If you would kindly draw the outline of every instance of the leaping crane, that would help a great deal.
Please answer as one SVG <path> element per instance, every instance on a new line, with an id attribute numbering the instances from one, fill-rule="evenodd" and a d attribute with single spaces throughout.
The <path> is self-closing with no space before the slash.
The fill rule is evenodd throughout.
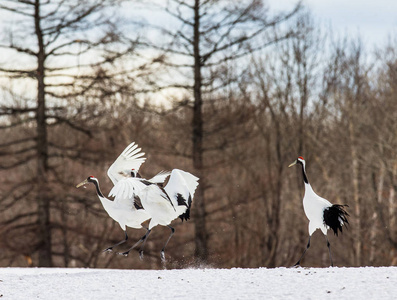
<path id="1" fill-rule="evenodd" d="M 114 201 L 105 198 L 100 190 L 98 180 L 92 176 L 76 186 L 79 187 L 92 182 L 95 185 L 98 196 L 109 216 L 119 223 L 125 233 L 125 239 L 112 246 L 109 247 L 103 251 L 111 251 L 114 247 L 126 242 L 128 238 L 126 230 L 126 226 L 136 228 L 142 228 L 141 223 L 151 218 L 146 234 L 128 250 L 119 254 L 127 256 L 131 250 L 142 244 L 139 252 L 141 259 L 143 256 L 143 249 L 147 239 L 153 227 L 160 225 L 166 226 L 171 229 L 171 233 L 166 242 L 161 250 L 161 260 L 165 262 L 165 248 L 175 231 L 170 225 L 173 220 L 179 217 L 182 221 L 190 219 L 190 210 L 194 194 L 197 187 L 199 178 L 187 172 L 177 169 L 173 169 L 172 172 L 161 172 L 149 180 L 142 178 L 138 172 L 141 165 L 145 160 L 140 150 L 135 143 L 131 143 L 121 154 L 110 167 L 107 173 L 114 185 L 109 194 L 109 197 L 114 197 Z"/>
<path id="2" fill-rule="evenodd" d="M 148 182 L 144 188 L 140 189 L 130 188 L 136 185 L 137 178 L 132 177 L 126 179 L 122 185 L 116 184 L 110 194 L 117 196 L 119 193 L 124 194 L 128 189 L 129 193 L 129 197 L 134 197 L 137 191 L 143 207 L 150 216 L 151 220 L 146 234 L 135 244 L 131 248 L 124 252 L 119 254 L 127 256 L 132 249 L 143 243 L 139 252 L 142 259 L 144 245 L 153 227 L 160 225 L 170 227 L 171 233 L 166 242 L 161 250 L 161 260 L 165 262 L 165 248 L 175 231 L 170 225 L 173 220 L 179 217 L 182 221 L 190 219 L 190 210 L 194 194 L 197 187 L 199 178 L 187 172 L 177 169 L 173 169 L 163 188 L 162 185 Z M 130 183 L 131 187 L 127 188 Z"/>
<path id="3" fill-rule="evenodd" d="M 126 242 L 128 238 L 126 227 L 129 227 L 138 229 L 143 228 L 141 224 L 150 218 L 150 216 L 143 208 L 138 196 L 128 197 L 128 192 L 118 194 L 113 201 L 105 197 L 102 193 L 100 188 L 98 179 L 93 176 L 89 176 L 88 178 L 76 186 L 78 188 L 87 184 L 92 183 L 95 185 L 97 194 L 105 210 L 111 218 L 118 222 L 126 237 L 121 241 L 103 250 L 111 252 L 113 248 Z M 114 185 L 118 184 L 122 185 L 125 179 L 137 176 L 139 168 L 145 160 L 143 156 L 145 153 L 140 152 L 141 149 L 133 142 L 125 148 L 125 149 L 110 167 L 107 173 Z M 138 190 L 146 186 L 144 182 L 159 183 L 163 183 L 166 177 L 169 176 L 170 172 L 161 172 L 150 180 L 139 178 L 134 181 L 135 185 L 130 188 Z"/>

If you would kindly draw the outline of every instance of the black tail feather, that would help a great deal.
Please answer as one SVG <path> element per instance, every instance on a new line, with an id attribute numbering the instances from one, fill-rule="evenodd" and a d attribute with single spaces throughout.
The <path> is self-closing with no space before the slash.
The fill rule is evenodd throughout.
<path id="1" fill-rule="evenodd" d="M 344 207 L 348 207 L 348 205 L 343 205 L 335 204 L 325 209 L 323 214 L 324 224 L 333 230 L 335 235 L 338 236 L 338 229 L 341 233 L 342 231 L 342 225 L 346 225 L 349 224 L 347 217 L 349 216 L 349 215 L 344 208 Z"/>
<path id="2" fill-rule="evenodd" d="M 178 217 L 182 220 L 182 223 L 185 219 L 186 221 L 190 219 L 190 209 L 192 201 L 191 195 L 190 194 L 187 203 L 186 202 L 182 195 L 178 193 L 177 196 L 178 206 L 186 206 L 187 208 L 185 212 Z"/>

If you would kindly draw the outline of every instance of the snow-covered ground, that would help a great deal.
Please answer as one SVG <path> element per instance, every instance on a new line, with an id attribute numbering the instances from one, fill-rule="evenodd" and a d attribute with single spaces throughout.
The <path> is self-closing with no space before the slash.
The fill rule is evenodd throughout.
<path id="1" fill-rule="evenodd" d="M 252 269 L 194 269 L 172 270 L 114 270 L 92 269 L 0 268 L 0 291 L 1 299 L 134 299 L 257 299 L 383 299 L 397 299 L 397 267 L 364 267 L 362 268 L 282 268 L 268 269 L 264 268 Z"/>

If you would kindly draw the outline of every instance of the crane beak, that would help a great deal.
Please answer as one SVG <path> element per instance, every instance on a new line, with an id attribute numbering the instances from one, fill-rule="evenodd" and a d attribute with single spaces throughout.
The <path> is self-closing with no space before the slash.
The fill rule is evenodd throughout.
<path id="1" fill-rule="evenodd" d="M 287 167 L 291 167 L 295 165 L 296 163 L 297 165 L 297 160 L 296 160 Z"/>
<path id="2" fill-rule="evenodd" d="M 88 183 L 88 180 L 87 179 L 77 185 L 76 184 L 76 188 L 78 188 Z"/>

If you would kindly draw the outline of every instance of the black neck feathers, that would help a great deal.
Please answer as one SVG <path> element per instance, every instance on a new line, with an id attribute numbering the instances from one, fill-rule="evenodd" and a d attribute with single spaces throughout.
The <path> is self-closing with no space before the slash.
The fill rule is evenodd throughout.
<path id="1" fill-rule="evenodd" d="M 91 182 L 95 185 L 97 193 L 100 197 L 105 198 L 101 191 L 99 187 L 99 184 L 97 180 L 92 180 Z"/>
<path id="2" fill-rule="evenodd" d="M 304 164 L 300 162 L 300 163 L 302 167 L 303 179 L 306 184 L 309 184 L 305 169 L 305 165 Z"/>

